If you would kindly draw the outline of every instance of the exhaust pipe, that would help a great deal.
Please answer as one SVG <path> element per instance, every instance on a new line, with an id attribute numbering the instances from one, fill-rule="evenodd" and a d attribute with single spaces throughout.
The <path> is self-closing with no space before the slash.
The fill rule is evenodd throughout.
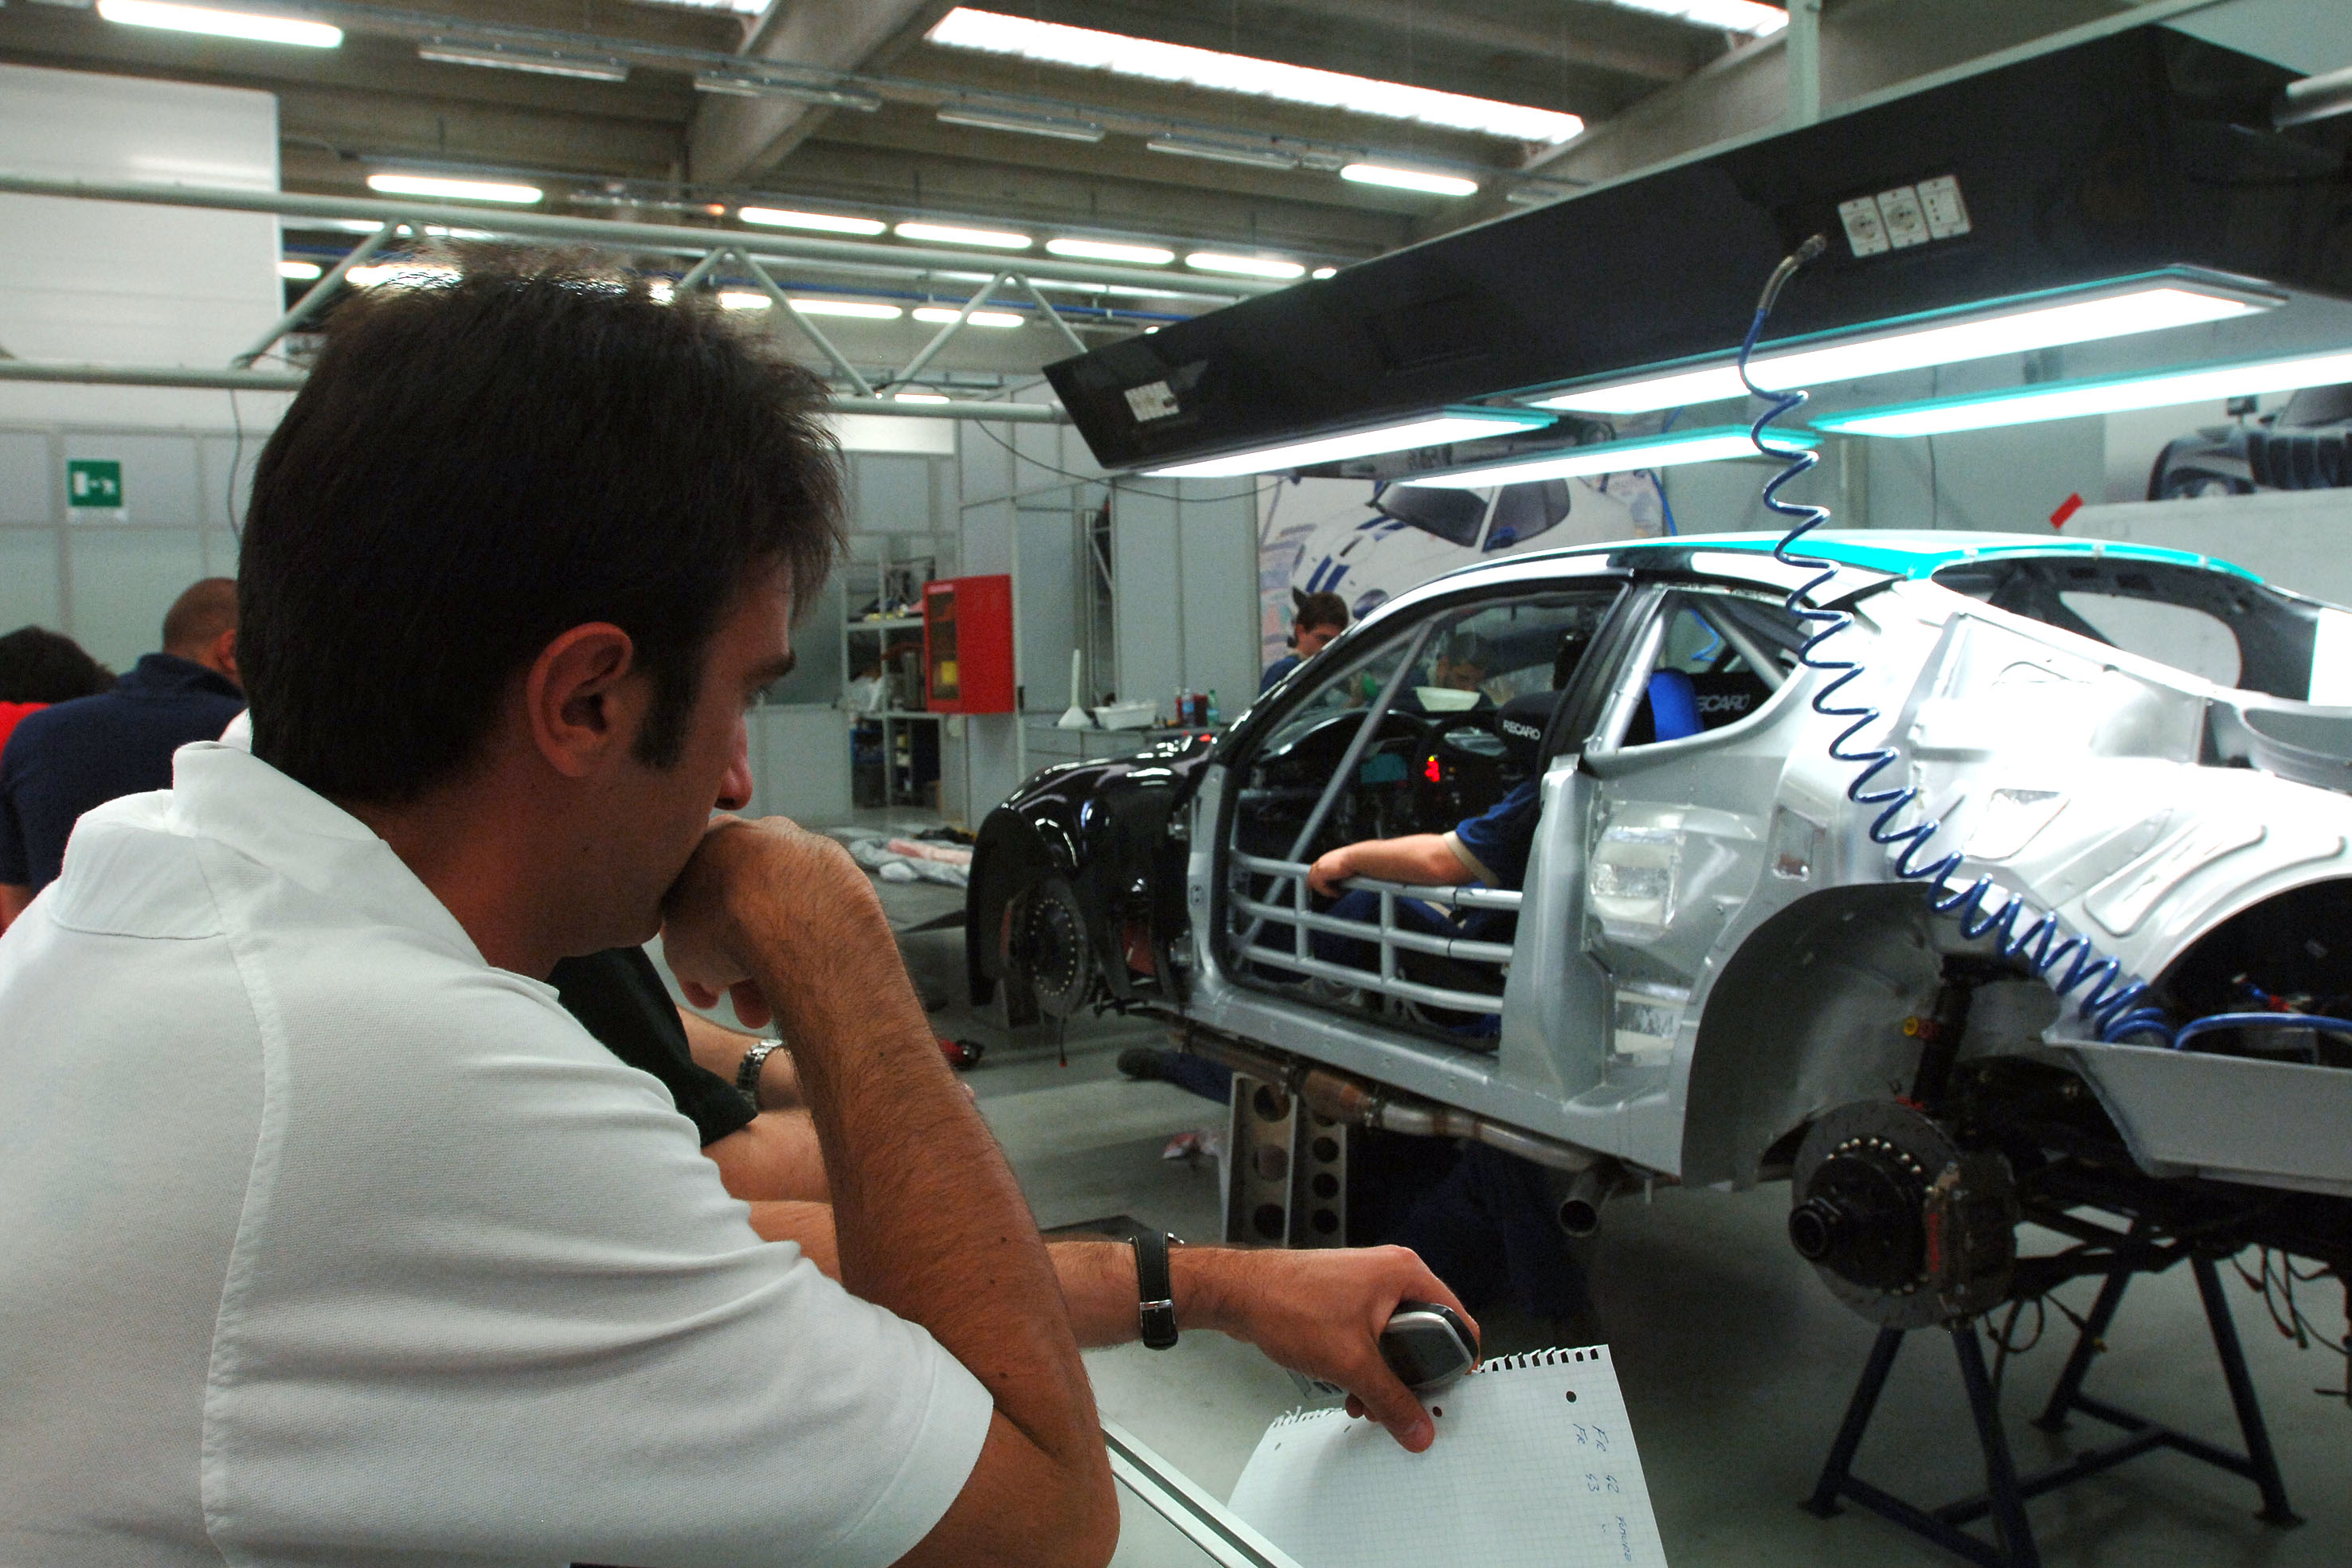
<path id="1" fill-rule="evenodd" d="M 1248 1076 L 1280 1085 L 1316 1113 L 1333 1121 L 1422 1136 L 1467 1138 L 1560 1172 L 1583 1173 L 1601 1163 L 1611 1167 L 1608 1187 L 1613 1188 L 1624 1173 L 1614 1161 L 1557 1139 L 1494 1122 L 1475 1113 L 1418 1099 L 1400 1099 L 1380 1085 L 1328 1067 L 1286 1061 L 1231 1037 L 1187 1022 L 1169 1026 L 1171 1042 L 1180 1051 L 1207 1057 Z"/>
<path id="2" fill-rule="evenodd" d="M 1563 1233 L 1572 1239 L 1585 1239 L 1596 1234 L 1601 1226 L 1601 1211 L 1603 1204 L 1622 1182 L 1625 1172 L 1615 1160 L 1603 1158 L 1574 1174 L 1566 1186 L 1557 1207 L 1556 1219 Z"/>

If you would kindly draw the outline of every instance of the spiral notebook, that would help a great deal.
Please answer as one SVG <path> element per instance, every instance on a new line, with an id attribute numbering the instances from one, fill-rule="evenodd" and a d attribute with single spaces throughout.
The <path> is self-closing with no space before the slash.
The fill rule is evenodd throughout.
<path id="1" fill-rule="evenodd" d="M 1332 1409 L 1297 1411 L 1276 1420 L 1265 1433 L 1232 1493 L 1231 1510 L 1307 1568 L 1434 1568 L 1458 1563 L 1484 1568 L 1664 1568 L 1664 1558 L 1627 1413 L 1606 1347 L 1549 1350 L 1496 1359 L 1426 1399 L 1439 1436 L 1426 1453 L 1409 1455 L 1378 1427 Z"/>

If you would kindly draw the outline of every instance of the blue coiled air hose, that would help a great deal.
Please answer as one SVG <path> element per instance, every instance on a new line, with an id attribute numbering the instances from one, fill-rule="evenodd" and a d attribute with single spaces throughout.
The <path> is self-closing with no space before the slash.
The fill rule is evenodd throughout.
<path id="1" fill-rule="evenodd" d="M 1889 746 L 1854 747 L 1855 738 L 1880 722 L 1881 711 L 1867 705 L 1836 706 L 1837 695 L 1865 673 L 1862 663 L 1820 656 L 1820 648 L 1853 625 L 1851 613 L 1812 605 L 1809 595 L 1837 574 L 1830 560 L 1795 553 L 1799 542 L 1831 517 L 1826 507 L 1782 501 L 1779 492 L 1819 463 L 1816 451 L 1769 442 L 1769 426 L 1810 401 L 1806 391 L 1767 392 L 1749 379 L 1749 361 L 1780 291 L 1801 267 L 1824 253 L 1827 240 L 1817 234 L 1779 264 L 1763 291 L 1738 353 L 1738 371 L 1744 386 L 1768 405 L 1750 428 L 1758 451 L 1784 464 L 1761 492 L 1767 509 L 1795 521 L 1773 550 L 1776 559 L 1789 567 L 1819 572 L 1789 593 L 1784 604 L 1792 614 L 1817 628 L 1800 647 L 1800 664 L 1832 677 L 1810 699 L 1815 713 L 1849 723 L 1827 747 L 1831 758 L 1857 768 L 1844 792 L 1853 803 L 1878 810 L 1868 831 L 1874 843 L 1894 849 L 1893 868 L 1901 879 L 1926 884 L 1936 911 L 1957 915 L 1963 936 L 1971 941 L 1990 936 L 2003 956 L 2024 965 L 2061 998 L 2074 1000 L 2080 1016 L 2104 1042 L 2149 1038 L 2178 1050 L 2199 1034 L 2222 1029 L 2288 1027 L 2352 1033 L 2352 1021 L 2290 1013 L 2228 1013 L 2193 1021 L 2176 1031 L 2160 1008 L 2138 1006 L 2149 989 L 2082 935 L 2066 933 L 2054 912 L 2039 912 L 1985 875 L 1960 888 L 1954 883 L 1964 857 L 1955 852 L 1918 863 L 1944 824 L 1932 816 L 1901 828 L 1896 820 L 1918 801 L 1918 789 L 1896 783 L 1873 789 L 1874 781 L 1902 759 Z"/>

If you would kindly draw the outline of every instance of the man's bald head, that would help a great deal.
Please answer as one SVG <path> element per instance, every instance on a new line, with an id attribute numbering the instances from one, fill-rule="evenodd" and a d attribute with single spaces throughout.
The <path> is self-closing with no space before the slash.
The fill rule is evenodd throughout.
<path id="1" fill-rule="evenodd" d="M 201 664 L 234 680 L 236 676 L 234 645 L 237 622 L 237 583 L 228 577 L 200 579 L 175 600 L 164 617 L 162 632 L 162 652 Z"/>

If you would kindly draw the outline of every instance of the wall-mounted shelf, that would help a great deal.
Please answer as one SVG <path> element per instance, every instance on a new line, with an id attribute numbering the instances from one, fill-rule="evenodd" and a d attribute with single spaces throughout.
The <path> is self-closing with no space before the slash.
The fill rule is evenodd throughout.
<path id="1" fill-rule="evenodd" d="M 847 621 L 845 624 L 845 631 L 850 632 L 919 630 L 925 623 L 920 614 L 877 619 Z"/>

